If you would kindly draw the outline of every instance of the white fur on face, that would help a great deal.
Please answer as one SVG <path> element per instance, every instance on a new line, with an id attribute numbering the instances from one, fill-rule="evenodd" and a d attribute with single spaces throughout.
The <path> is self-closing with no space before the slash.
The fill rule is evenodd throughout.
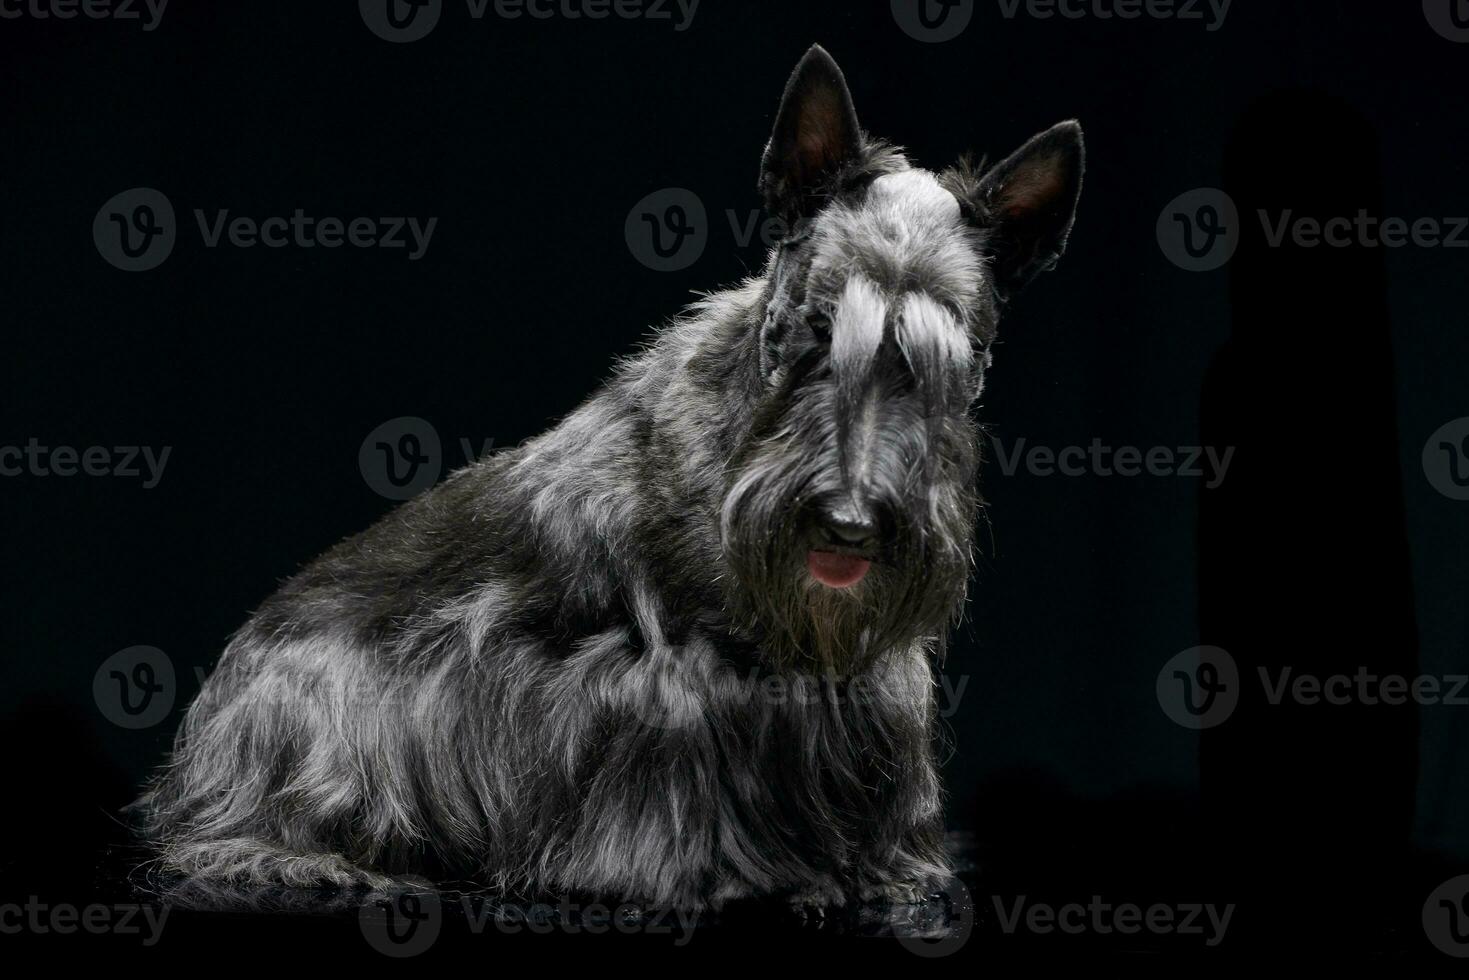
<path id="1" fill-rule="evenodd" d="M 877 393 L 869 383 L 869 376 L 884 338 L 888 316 L 888 305 L 882 293 L 861 274 L 854 274 L 847 281 L 835 314 L 832 345 L 832 360 L 836 374 L 840 401 L 849 424 L 846 436 L 845 459 L 848 467 L 847 478 L 859 485 L 866 480 L 870 459 L 877 437 Z"/>
<path id="2" fill-rule="evenodd" d="M 949 310 L 924 293 L 905 294 L 896 323 L 896 338 L 899 347 L 928 399 L 942 399 L 954 376 L 953 367 L 958 366 L 958 376 L 972 384 L 964 393 L 966 398 L 977 398 L 979 377 L 975 372 L 974 354 L 968 330 Z"/>

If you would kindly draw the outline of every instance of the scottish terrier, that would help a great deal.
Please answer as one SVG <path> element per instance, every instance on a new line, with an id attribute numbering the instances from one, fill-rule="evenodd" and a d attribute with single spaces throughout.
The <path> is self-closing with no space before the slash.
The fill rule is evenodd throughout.
<path id="1" fill-rule="evenodd" d="M 1084 143 L 1076 122 L 1057 124 L 990 169 L 962 162 L 937 174 L 912 166 L 898 148 L 862 133 L 840 68 L 816 45 L 790 75 L 760 167 L 763 204 L 791 233 L 771 249 L 762 275 L 697 302 L 552 431 L 470 465 L 314 561 L 265 602 L 231 641 L 184 721 L 171 757 L 134 806 L 164 868 L 189 880 L 247 884 L 380 886 L 404 879 L 469 880 L 513 894 L 593 894 L 663 906 L 714 907 L 732 899 L 777 895 L 805 905 L 914 901 L 948 876 L 936 755 L 935 664 L 966 597 L 978 511 L 976 406 L 1002 309 L 1031 278 L 1054 265 L 1067 243 L 1082 180 Z"/>

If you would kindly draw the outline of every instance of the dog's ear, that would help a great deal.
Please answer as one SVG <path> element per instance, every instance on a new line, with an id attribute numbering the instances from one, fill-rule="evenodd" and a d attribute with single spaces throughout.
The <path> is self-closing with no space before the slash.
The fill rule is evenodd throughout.
<path id="1" fill-rule="evenodd" d="M 1081 126 L 1074 120 L 1061 123 L 1027 141 L 1019 150 L 990 169 L 960 197 L 972 219 L 989 232 L 989 252 L 994 285 L 1002 300 L 1013 296 L 1037 275 L 1052 268 L 1064 252 L 1074 219 L 1083 179 L 1085 151 Z"/>
<path id="2" fill-rule="evenodd" d="M 810 47 L 792 73 L 784 90 L 773 131 L 762 158 L 759 186 L 768 212 L 791 223 L 814 214 L 844 164 L 860 155 L 863 141 L 849 91 L 839 66 L 819 44 Z"/>

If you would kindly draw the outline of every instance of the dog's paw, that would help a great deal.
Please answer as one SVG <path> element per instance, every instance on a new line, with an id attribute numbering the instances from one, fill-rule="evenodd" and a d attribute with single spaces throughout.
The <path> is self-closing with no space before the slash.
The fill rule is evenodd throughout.
<path id="1" fill-rule="evenodd" d="M 868 884 L 860 887 L 857 892 L 861 900 L 866 903 L 893 905 L 921 905 L 927 902 L 931 889 L 927 882 L 911 881 L 896 881 Z"/>
<path id="2" fill-rule="evenodd" d="M 811 886 L 794 892 L 787 897 L 788 904 L 797 917 L 805 921 L 823 922 L 826 918 L 829 910 L 840 908 L 846 904 L 846 895 L 838 885 L 829 882 Z"/>

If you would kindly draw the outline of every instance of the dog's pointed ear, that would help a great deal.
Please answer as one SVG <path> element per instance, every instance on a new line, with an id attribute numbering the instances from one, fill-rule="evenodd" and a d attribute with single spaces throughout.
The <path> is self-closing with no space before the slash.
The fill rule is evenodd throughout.
<path id="1" fill-rule="evenodd" d="M 966 209 L 974 221 L 989 231 L 989 252 L 995 287 L 1002 299 L 1010 298 L 1040 273 L 1053 267 L 1064 251 L 1073 224 L 1083 178 L 1085 155 L 1082 129 L 1074 119 L 1059 124 L 1027 141 L 1019 150 L 990 169 L 970 191 Z"/>
<path id="2" fill-rule="evenodd" d="M 798 63 L 786 84 L 773 130 L 762 159 L 759 187 L 768 212 L 789 222 L 811 216 L 820 206 L 822 195 L 844 164 L 860 155 L 863 140 L 847 86 L 839 66 L 820 45 L 813 45 Z"/>

